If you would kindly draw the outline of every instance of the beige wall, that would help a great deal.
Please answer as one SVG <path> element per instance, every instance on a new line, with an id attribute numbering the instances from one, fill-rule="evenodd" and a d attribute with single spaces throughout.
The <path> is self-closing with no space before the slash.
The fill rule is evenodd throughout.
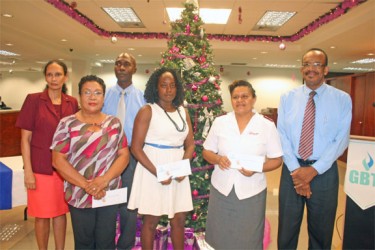
<path id="1" fill-rule="evenodd" d="M 228 111 L 232 110 L 229 96 L 228 85 L 234 80 L 244 79 L 252 83 L 257 95 L 257 101 L 255 107 L 258 112 L 265 108 L 270 107 L 274 108 L 278 106 L 280 95 L 285 92 L 301 84 L 302 80 L 298 69 L 253 68 L 236 66 L 224 66 L 224 72 L 221 73 L 221 90 L 224 103 L 224 110 Z M 45 86 L 45 80 L 42 72 L 14 72 L 10 74 L 7 72 L 2 72 L 2 79 L 0 79 L 0 95 L 5 103 L 14 109 L 20 109 L 27 94 L 42 91 Z M 107 65 L 100 68 L 95 68 L 84 70 L 81 68 L 77 69 L 83 74 L 90 73 L 95 74 L 102 78 L 106 83 L 108 87 L 116 84 L 116 79 L 114 74 L 113 65 Z M 138 65 L 138 70 L 136 74 L 133 78 L 134 85 L 143 90 L 148 79 L 151 73 L 146 74 L 146 70 L 153 71 L 156 65 Z M 67 85 L 70 94 L 77 95 L 77 85 L 79 78 L 77 74 L 73 74 L 70 68 L 70 75 L 73 76 L 75 82 L 73 87 L 71 78 L 68 80 Z M 246 75 L 249 70 L 250 75 Z"/>

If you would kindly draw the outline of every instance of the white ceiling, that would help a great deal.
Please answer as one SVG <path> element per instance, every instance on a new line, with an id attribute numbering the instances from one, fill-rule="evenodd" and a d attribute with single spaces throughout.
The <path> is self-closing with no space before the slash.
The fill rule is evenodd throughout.
<path id="1" fill-rule="evenodd" d="M 82 24 L 44 0 L 0 0 L 0 9 L 2 15 L 6 13 L 13 15 L 13 19 L 1 16 L 0 30 L 0 49 L 16 53 L 21 56 L 0 56 L 0 62 L 16 62 L 12 65 L 0 64 L 1 71 L 39 71 L 43 67 L 42 63 L 55 58 L 64 59 L 69 66 L 75 60 L 85 61 L 91 65 L 100 60 L 106 59 L 110 60 L 115 58 L 120 52 L 126 52 L 128 48 L 135 48 L 131 53 L 135 55 L 139 64 L 148 63 L 157 63 L 161 60 L 160 53 L 167 50 L 167 39 L 134 39 L 118 37 L 117 42 L 113 43 L 109 36 L 100 36 Z M 250 67 L 264 67 L 268 64 L 293 65 L 299 68 L 301 55 L 310 47 L 318 47 L 326 50 L 329 56 L 329 64 L 331 71 L 344 72 L 342 68 L 357 66 L 349 62 L 368 57 L 368 53 L 375 53 L 375 0 L 345 0 L 349 1 L 364 2 L 350 10 L 345 14 L 321 26 L 313 32 L 294 42 L 285 42 L 286 50 L 279 50 L 279 42 L 250 41 L 245 42 L 210 40 L 214 55 L 214 64 L 219 65 L 244 64 Z M 320 17 L 334 9 L 343 1 L 331 0 L 198 0 L 201 8 L 228 8 L 233 9 L 227 25 L 205 25 L 204 29 L 207 34 L 266 36 L 291 36 Z M 97 26 L 109 32 L 115 32 L 166 33 L 171 31 L 165 7 L 183 7 L 182 0 L 76 0 L 76 1 L 65 1 L 70 4 L 76 2 L 78 11 L 93 21 Z M 283 11 L 294 11 L 298 13 L 280 29 L 274 32 L 251 31 L 253 27 L 266 10 Z M 132 7 L 145 25 L 145 28 L 121 28 L 115 23 L 102 11 L 101 7 Z M 375 68 L 375 63 L 358 66 L 365 68 Z M 242 24 L 238 23 L 239 13 L 239 7 L 241 7 Z M 6 46 L 10 42 L 14 46 Z M 67 42 L 61 42 L 64 37 Z"/>

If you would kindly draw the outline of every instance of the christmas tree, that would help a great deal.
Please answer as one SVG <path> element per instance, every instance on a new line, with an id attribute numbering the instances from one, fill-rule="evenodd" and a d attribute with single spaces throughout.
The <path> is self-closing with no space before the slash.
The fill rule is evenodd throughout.
<path id="1" fill-rule="evenodd" d="M 175 69 L 180 73 L 185 85 L 185 107 L 188 108 L 194 131 L 194 137 L 196 146 L 194 156 L 191 165 L 193 173 L 190 178 L 194 209 L 187 217 L 187 221 L 186 226 L 192 228 L 196 231 L 204 231 L 207 214 L 210 179 L 211 173 L 213 169 L 213 165 L 208 164 L 202 157 L 202 145 L 212 123 L 215 117 L 223 114 L 221 93 L 220 86 L 220 77 L 214 66 L 212 51 L 203 27 L 204 24 L 198 13 L 198 7 L 195 3 L 191 3 L 187 1 L 184 5 L 185 8 L 181 14 L 181 18 L 171 23 L 171 31 L 168 42 L 168 50 L 162 54 L 161 66 Z"/>

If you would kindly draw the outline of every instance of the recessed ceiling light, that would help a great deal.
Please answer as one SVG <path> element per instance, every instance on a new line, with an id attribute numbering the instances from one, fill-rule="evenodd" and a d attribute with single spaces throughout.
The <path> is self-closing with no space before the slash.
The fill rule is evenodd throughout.
<path id="1" fill-rule="evenodd" d="M 370 56 L 374 56 L 374 53 L 369 53 L 366 55 Z"/>
<path id="2" fill-rule="evenodd" d="M 251 58 L 254 60 L 257 60 L 257 58 L 255 57 Z"/>
<path id="3" fill-rule="evenodd" d="M 294 65 L 288 65 L 272 64 L 268 64 L 264 65 L 267 67 L 278 68 L 295 68 L 298 66 Z"/>
<path id="4" fill-rule="evenodd" d="M 140 57 L 144 56 L 141 54 L 136 55 L 139 57 Z"/>
<path id="5" fill-rule="evenodd" d="M 14 16 L 11 14 L 5 13 L 3 14 L 2 15 L 2 16 L 7 18 L 11 18 Z"/>
<path id="6" fill-rule="evenodd" d="M 270 30 L 275 31 L 281 27 L 283 25 L 291 18 L 296 14 L 296 12 L 292 12 L 272 11 L 266 11 L 266 12 L 260 19 L 254 27 L 253 30 Z"/>
<path id="7" fill-rule="evenodd" d="M 115 62 L 115 60 L 111 59 L 104 59 L 99 61 L 102 63 L 103 63 L 110 64 L 108 63 L 114 64 Z"/>
<path id="8" fill-rule="evenodd" d="M 134 51 L 136 49 L 132 48 L 128 48 L 129 51 Z"/>
<path id="9" fill-rule="evenodd" d="M 374 71 L 375 69 L 373 68 L 363 68 L 349 67 L 345 67 L 347 68 L 343 68 L 343 70 L 356 71 L 367 71 L 365 72 L 370 71 Z"/>
<path id="10" fill-rule="evenodd" d="M 351 63 L 356 64 L 364 64 L 375 63 L 375 58 L 363 58 L 365 59 L 361 59 L 356 61 L 351 62 Z"/>
<path id="11" fill-rule="evenodd" d="M 19 54 L 18 54 L 4 50 L 0 50 L 0 55 L 7 56 L 19 56 Z"/>
<path id="12" fill-rule="evenodd" d="M 207 24 L 226 24 L 228 20 L 229 16 L 231 12 L 231 9 L 218 9 L 200 8 L 199 11 L 199 15 L 204 23 Z M 181 18 L 181 12 L 185 9 L 181 8 L 166 8 L 169 18 L 170 21 L 173 22 Z"/>
<path id="13" fill-rule="evenodd" d="M 63 42 L 67 42 L 67 39 L 64 38 L 60 40 Z"/>
<path id="14" fill-rule="evenodd" d="M 13 46 L 13 44 L 11 43 L 7 43 L 4 45 L 9 46 Z"/>
<path id="15" fill-rule="evenodd" d="M 338 64 L 336 63 L 338 62 L 333 62 L 334 65 Z"/>
<path id="16" fill-rule="evenodd" d="M 103 7 L 102 9 L 117 23 L 118 23 L 120 27 L 127 28 L 142 28 L 146 27 L 144 25 L 139 18 L 132 8 L 115 8 L 111 7 L 107 8 Z"/>
<path id="17" fill-rule="evenodd" d="M 267 54 L 269 52 L 265 51 L 263 51 L 259 53 L 263 54 Z"/>
<path id="18" fill-rule="evenodd" d="M 334 46 L 329 47 L 332 49 L 333 49 L 337 48 Z"/>
<path id="19" fill-rule="evenodd" d="M 12 65 L 15 63 L 3 61 L 0 61 L 0 65 Z"/>

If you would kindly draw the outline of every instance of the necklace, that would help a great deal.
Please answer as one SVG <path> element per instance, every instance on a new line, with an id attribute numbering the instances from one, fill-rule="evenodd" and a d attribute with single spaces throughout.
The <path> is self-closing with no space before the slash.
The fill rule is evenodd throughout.
<path id="1" fill-rule="evenodd" d="M 176 108 L 177 111 L 179 116 L 181 119 L 183 123 L 183 127 L 180 129 L 176 123 L 169 115 L 167 111 L 159 105 L 163 110 L 169 119 L 174 125 L 177 131 L 180 132 L 184 132 L 186 129 L 186 123 L 184 119 L 182 117 L 180 112 L 178 108 Z"/>

